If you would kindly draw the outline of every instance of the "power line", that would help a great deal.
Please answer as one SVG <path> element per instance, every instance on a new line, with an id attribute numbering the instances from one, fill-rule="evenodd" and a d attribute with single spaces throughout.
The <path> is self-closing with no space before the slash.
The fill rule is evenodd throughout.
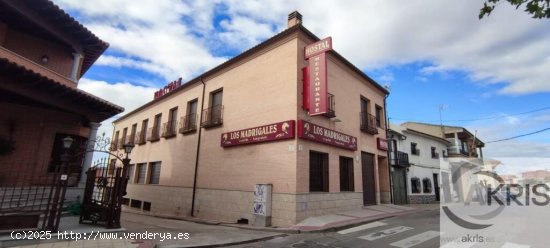
<path id="1" fill-rule="evenodd" d="M 550 105 L 549 107 L 546 107 L 533 110 L 529 111 L 512 114 L 506 115 L 491 116 L 478 118 L 464 119 L 447 120 L 443 119 L 444 122 L 465 122 L 470 121 L 485 120 L 502 118 L 527 114 L 538 112 L 550 109 Z M 431 122 L 433 123 L 441 121 L 439 120 L 412 120 L 413 121 Z M 396 120 L 410 120 L 412 119 L 395 118 L 391 118 L 391 119 Z"/>
<path id="2" fill-rule="evenodd" d="M 550 130 L 550 128 L 546 128 L 544 129 L 529 133 L 516 136 L 503 139 L 487 142 L 485 142 L 485 144 L 489 143 L 493 143 L 498 142 L 510 140 L 518 138 L 535 134 Z"/>

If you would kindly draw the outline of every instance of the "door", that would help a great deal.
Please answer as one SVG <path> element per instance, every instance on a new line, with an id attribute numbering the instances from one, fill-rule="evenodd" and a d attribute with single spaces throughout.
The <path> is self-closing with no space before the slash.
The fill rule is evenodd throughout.
<path id="1" fill-rule="evenodd" d="M 393 190 L 394 204 L 407 204 L 407 189 L 406 172 L 406 168 L 396 167 L 394 167 L 394 171 L 392 173 L 393 186 Z"/>
<path id="2" fill-rule="evenodd" d="M 376 205 L 376 196 L 375 194 L 376 190 L 375 185 L 374 156 L 375 155 L 363 152 L 361 153 L 362 163 L 362 172 L 363 194 L 363 199 L 364 205 Z"/>
<path id="3" fill-rule="evenodd" d="M 451 202 L 451 186 L 448 173 L 444 172 L 441 172 L 442 182 L 443 191 L 444 197 L 444 201 L 447 202 Z"/>
<path id="4" fill-rule="evenodd" d="M 434 190 L 436 201 L 440 201 L 440 189 L 438 177 L 438 174 L 434 173 L 433 176 Z"/>

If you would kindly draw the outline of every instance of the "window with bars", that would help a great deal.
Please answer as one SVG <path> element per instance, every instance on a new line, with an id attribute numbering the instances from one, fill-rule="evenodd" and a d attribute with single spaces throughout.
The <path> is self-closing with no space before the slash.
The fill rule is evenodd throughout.
<path id="1" fill-rule="evenodd" d="M 137 170 L 138 168 L 137 174 L 137 178 L 136 183 L 143 184 L 145 183 L 146 174 L 147 170 L 147 164 L 145 163 L 139 163 L 141 164 L 137 164 Z"/>
<path id="2" fill-rule="evenodd" d="M 328 163 L 328 153 L 323 153 L 312 151 L 310 151 L 310 167 L 309 171 L 310 179 L 309 178 L 310 186 L 310 192 L 329 192 L 329 186 Z"/>
<path id="3" fill-rule="evenodd" d="M 161 166 L 161 162 L 152 162 L 148 164 L 150 165 L 149 183 L 152 184 L 159 184 L 160 178 Z"/>
<path id="4" fill-rule="evenodd" d="M 411 192 L 414 193 L 421 193 L 421 183 L 419 178 L 415 177 L 411 178 Z"/>
<path id="5" fill-rule="evenodd" d="M 340 191 L 354 191 L 354 175 L 353 158 L 345 157 L 340 156 Z"/>

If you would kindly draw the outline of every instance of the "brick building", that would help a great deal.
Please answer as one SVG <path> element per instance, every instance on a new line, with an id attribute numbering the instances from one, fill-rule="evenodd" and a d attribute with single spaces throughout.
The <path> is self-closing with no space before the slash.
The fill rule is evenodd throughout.
<path id="1" fill-rule="evenodd" d="M 59 163 L 62 150 L 61 139 L 70 135 L 74 140 L 70 153 L 75 154 L 86 142 L 90 136 L 94 136 L 100 122 L 123 111 L 122 108 L 76 88 L 78 81 L 109 45 L 100 39 L 62 10 L 51 2 L 46 0 L 16 1 L 0 0 L 0 150 L 0 185 L 9 185 L 15 183 L 37 185 L 51 183 L 51 177 L 55 169 L 55 165 Z M 69 164 L 69 185 L 76 185 L 81 175 L 83 160 L 90 164 L 91 153 L 71 157 Z"/>
<path id="2" fill-rule="evenodd" d="M 224 63 L 187 82 L 175 81 L 155 93 L 155 99 L 120 118 L 114 122 L 113 149 L 122 149 L 123 144 L 136 143 L 131 155 L 133 165 L 129 168 L 128 205 L 126 211 L 140 211 L 169 216 L 192 216 L 230 222 L 254 219 L 254 190 L 256 184 L 272 184 L 272 226 L 289 226 L 309 217 L 359 208 L 363 206 L 390 202 L 390 185 L 386 143 L 385 99 L 389 92 L 332 49 L 332 39 L 320 39 L 302 25 L 300 13 L 294 12 L 289 15 L 287 29 Z"/>

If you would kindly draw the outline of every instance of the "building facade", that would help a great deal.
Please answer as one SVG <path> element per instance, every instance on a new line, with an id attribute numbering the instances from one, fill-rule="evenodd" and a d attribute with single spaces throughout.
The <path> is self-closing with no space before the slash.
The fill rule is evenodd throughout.
<path id="1" fill-rule="evenodd" d="M 385 141 L 385 98 L 388 92 L 333 50 L 320 51 L 332 45 L 330 39 L 321 40 L 302 25 L 300 13 L 294 12 L 289 17 L 287 29 L 262 43 L 186 83 L 177 80 L 155 93 L 155 99 L 122 117 L 114 122 L 113 149 L 120 149 L 125 142 L 137 144 L 131 155 L 133 165 L 129 169 L 128 202 L 127 211 L 140 211 L 169 216 L 192 216 L 230 222 L 254 220 L 254 190 L 256 184 L 268 184 L 272 186 L 271 221 L 273 226 L 289 226 L 309 217 L 360 208 L 364 205 L 390 203 L 390 186 L 388 160 L 385 148 L 376 145 Z M 326 111 L 321 115 L 311 115 L 319 98 L 306 96 L 310 91 L 319 90 L 308 80 L 318 80 L 316 66 L 325 66 L 327 87 L 326 97 Z M 316 64 L 316 57 L 304 58 L 310 52 L 325 57 L 326 64 Z"/>
<path id="2" fill-rule="evenodd" d="M 16 225 L 24 219 L 13 219 L 18 215 L 18 208 L 27 211 L 25 216 L 43 216 L 51 198 L 47 185 L 51 185 L 61 162 L 61 155 L 63 151 L 62 139 L 68 136 L 73 138 L 73 144 L 69 150 L 67 183 L 71 188 L 67 192 L 66 198 L 74 199 L 83 193 L 83 185 L 85 178 L 83 171 L 91 164 L 92 153 L 82 153 L 82 149 L 95 134 L 101 122 L 123 111 L 122 108 L 76 88 L 78 81 L 104 51 L 108 45 L 51 2 L 46 0 L 28 1 L 7 1 L 1 0 L 0 5 L 0 162 L 2 168 L 0 175 L 0 222 L 4 224 L 13 221 Z M 37 223 L 18 226 L 27 229 Z M 4 227 L 15 229 L 8 225 L 1 225 L 0 229 Z M 37 211 L 29 214 L 29 209 Z"/>
<path id="3" fill-rule="evenodd" d="M 440 201 L 440 189 L 441 181 L 450 182 L 450 172 L 442 169 L 440 165 L 443 158 L 447 153 L 447 148 L 450 144 L 450 142 L 442 138 L 434 136 L 410 129 L 398 125 L 390 124 L 389 136 L 388 141 L 390 145 L 390 154 L 392 169 L 394 195 L 395 203 L 404 204 L 408 203 L 415 204 L 431 203 Z M 401 181 L 405 178 L 405 184 Z M 406 197 L 406 201 L 401 200 Z M 406 169 L 400 169 L 404 167 L 405 165 Z"/>

